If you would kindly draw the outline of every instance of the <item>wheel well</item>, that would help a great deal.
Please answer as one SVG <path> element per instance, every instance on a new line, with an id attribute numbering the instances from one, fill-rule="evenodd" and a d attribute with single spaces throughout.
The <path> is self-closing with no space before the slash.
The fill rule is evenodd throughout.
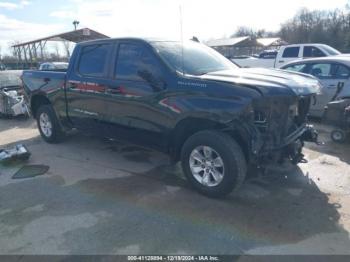
<path id="1" fill-rule="evenodd" d="M 41 95 L 35 95 L 37 96 L 33 96 L 31 100 L 31 109 L 33 117 L 35 118 L 36 116 L 37 111 L 41 105 L 44 105 L 51 104 L 49 100 L 45 96 Z"/>
<path id="2" fill-rule="evenodd" d="M 171 143 L 170 146 L 170 153 L 173 161 L 175 162 L 179 161 L 182 147 L 187 139 L 194 134 L 200 131 L 207 130 L 221 130 L 226 133 L 230 135 L 240 146 L 245 155 L 245 156 L 248 161 L 249 154 L 248 147 L 248 143 L 244 139 L 242 135 L 236 130 L 229 129 L 227 125 L 219 123 L 214 121 L 194 118 L 188 118 L 190 119 L 185 119 L 178 123 L 172 134 L 170 138 Z"/>

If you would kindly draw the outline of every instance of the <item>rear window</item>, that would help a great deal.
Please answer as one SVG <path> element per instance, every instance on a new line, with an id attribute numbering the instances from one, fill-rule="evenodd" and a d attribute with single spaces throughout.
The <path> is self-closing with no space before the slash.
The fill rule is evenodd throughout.
<path id="1" fill-rule="evenodd" d="M 336 71 L 336 78 L 339 79 L 348 79 L 350 75 L 350 71 L 347 67 L 342 65 L 338 65 Z"/>
<path id="2" fill-rule="evenodd" d="M 301 48 L 298 47 L 289 47 L 285 48 L 285 49 L 283 53 L 283 57 L 285 58 L 289 58 L 298 57 L 299 53 L 299 49 Z"/>
<path id="3" fill-rule="evenodd" d="M 107 68 L 107 58 L 109 57 L 109 53 L 111 48 L 111 44 L 99 44 L 95 45 L 85 46 L 82 50 L 78 67 L 78 72 L 83 75 L 90 76 L 96 76 L 100 77 L 102 76 L 106 76 Z"/>

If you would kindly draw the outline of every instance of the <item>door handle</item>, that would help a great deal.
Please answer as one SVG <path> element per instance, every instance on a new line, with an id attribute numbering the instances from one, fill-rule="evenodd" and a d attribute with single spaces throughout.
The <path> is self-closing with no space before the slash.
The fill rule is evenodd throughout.
<path id="1" fill-rule="evenodd" d="M 286 61 L 282 60 L 279 60 L 279 63 L 284 63 Z"/>

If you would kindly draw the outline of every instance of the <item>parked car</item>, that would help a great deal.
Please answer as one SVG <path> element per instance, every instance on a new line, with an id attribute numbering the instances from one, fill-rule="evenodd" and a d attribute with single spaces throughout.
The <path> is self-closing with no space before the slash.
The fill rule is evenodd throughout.
<path id="1" fill-rule="evenodd" d="M 278 50 L 264 50 L 264 51 L 258 54 L 254 55 L 253 56 L 253 57 L 263 59 L 275 59 L 278 53 Z"/>
<path id="2" fill-rule="evenodd" d="M 296 164 L 303 160 L 302 149 L 304 141 L 314 141 L 317 137 L 315 130 L 307 124 L 306 116 L 313 96 L 319 91 L 320 85 L 314 77 L 291 72 L 265 69 L 240 69 L 220 54 L 205 45 L 191 41 L 183 42 L 124 38 L 92 41 L 77 44 L 72 55 L 67 73 L 55 72 L 25 71 L 23 75 L 23 83 L 29 98 L 31 110 L 36 119 L 42 139 L 50 143 L 61 141 L 65 131 L 73 127 L 83 131 L 130 141 L 157 149 L 170 155 L 173 162 L 181 161 L 184 172 L 188 179 L 199 192 L 214 197 L 223 196 L 240 186 L 245 178 L 248 166 L 262 166 L 287 160 Z"/>
<path id="3" fill-rule="evenodd" d="M 322 85 L 322 92 L 318 95 L 317 95 L 315 103 L 312 103 L 310 110 L 310 116 L 321 117 L 323 116 L 325 106 L 331 101 L 344 98 L 350 97 L 350 56 L 344 56 L 340 55 L 336 56 L 319 58 L 307 59 L 295 62 L 289 63 L 280 68 L 291 71 L 295 71 L 312 75 L 318 78 Z"/>
<path id="4" fill-rule="evenodd" d="M 332 56 L 341 54 L 339 51 L 327 45 L 321 44 L 295 44 L 291 45 L 283 46 L 282 45 L 275 56 L 265 57 L 258 57 L 260 58 L 252 57 L 244 59 L 232 59 L 232 61 L 242 67 L 254 67 L 275 68 L 279 68 L 285 64 L 296 60 L 300 60 L 305 58 L 320 57 Z"/>
<path id="5" fill-rule="evenodd" d="M 64 62 L 44 62 L 46 63 L 42 63 L 39 67 L 39 70 L 44 71 L 66 71 L 68 67 L 68 63 Z"/>
<path id="6" fill-rule="evenodd" d="M 13 89 L 18 90 L 22 89 L 22 82 L 20 78 L 23 72 L 22 70 L 5 70 L 0 72 L 0 88 L 2 89 L 6 89 L 10 88 Z"/>
<path id="7" fill-rule="evenodd" d="M 0 117 L 11 117 L 21 115 L 28 115 L 29 111 L 26 103 L 25 102 L 22 85 L 22 82 L 20 78 L 22 71 L 20 70 L 6 70 L 0 72 Z"/>

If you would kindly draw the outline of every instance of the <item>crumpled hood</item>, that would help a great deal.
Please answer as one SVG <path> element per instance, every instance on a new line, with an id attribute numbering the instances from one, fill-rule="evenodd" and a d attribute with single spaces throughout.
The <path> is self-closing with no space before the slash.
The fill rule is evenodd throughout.
<path id="1" fill-rule="evenodd" d="M 239 68 L 237 69 L 220 71 L 214 72 L 201 76 L 202 79 L 229 82 L 240 85 L 244 85 L 258 90 L 264 95 L 279 95 L 290 94 L 291 90 L 296 95 L 309 95 L 319 93 L 321 86 L 320 82 L 314 77 L 306 74 L 276 69 L 254 68 Z"/>

